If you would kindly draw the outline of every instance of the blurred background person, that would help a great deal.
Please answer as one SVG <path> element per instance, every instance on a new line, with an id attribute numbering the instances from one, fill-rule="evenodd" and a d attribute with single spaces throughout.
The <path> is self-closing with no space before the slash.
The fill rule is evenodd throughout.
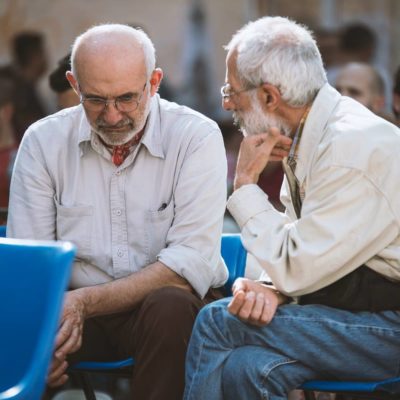
<path id="1" fill-rule="evenodd" d="M 375 67 L 366 63 L 353 62 L 344 65 L 338 70 L 338 74 L 336 80 L 335 87 L 342 95 L 350 97 L 356 100 L 368 108 L 376 114 L 394 123 L 392 116 L 385 112 L 385 96 L 384 83 L 382 77 Z"/>
<path id="2" fill-rule="evenodd" d="M 329 82 L 334 86 L 340 70 L 346 65 L 350 63 L 357 63 L 368 64 L 374 67 L 379 74 L 383 83 L 384 103 L 382 110 L 386 112 L 390 112 L 392 80 L 388 71 L 376 62 L 376 58 L 378 42 L 375 31 L 366 24 L 359 22 L 352 22 L 343 26 L 338 32 L 338 42 L 337 61 L 336 65 L 331 68 L 327 67 L 327 74 Z"/>
<path id="3" fill-rule="evenodd" d="M 44 36 L 38 32 L 25 32 L 17 33 L 13 38 L 11 43 L 12 59 L 11 64 L 4 66 L 0 68 L 1 73 L 8 76 L 13 80 L 15 88 L 13 101 L 14 105 L 13 125 L 17 144 L 19 144 L 26 129 L 33 123 L 46 115 L 45 109 L 37 91 L 37 83 L 47 70 L 47 57 L 45 49 Z"/>
<path id="4" fill-rule="evenodd" d="M 69 53 L 59 61 L 57 66 L 51 73 L 49 77 L 49 84 L 51 89 L 56 93 L 57 97 L 57 105 L 59 110 L 66 108 L 74 106 L 79 104 L 80 102 L 79 96 L 78 96 L 69 83 L 66 77 L 66 72 L 71 70 L 70 53 Z"/>
<path id="5" fill-rule="evenodd" d="M 12 165 L 16 150 L 16 144 L 12 124 L 12 119 L 14 110 L 13 99 L 14 88 L 12 80 L 7 76 L 0 74 L 0 224 L 4 224 L 6 220 L 7 209 L 8 205 L 9 193 L 10 176 Z"/>
<path id="6" fill-rule="evenodd" d="M 397 125 L 400 126 L 400 66 L 399 66 L 396 71 L 394 79 L 393 98 L 393 105 L 392 103 L 393 112 L 395 116 Z"/>

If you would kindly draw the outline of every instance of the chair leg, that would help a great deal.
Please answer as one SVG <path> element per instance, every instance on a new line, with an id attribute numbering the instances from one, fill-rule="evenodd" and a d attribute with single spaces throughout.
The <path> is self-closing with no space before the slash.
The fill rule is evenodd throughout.
<path id="1" fill-rule="evenodd" d="M 313 391 L 308 391 L 304 390 L 305 400 L 315 400 L 315 395 Z"/>
<path id="2" fill-rule="evenodd" d="M 86 400 L 96 400 L 96 398 L 93 386 L 91 382 L 89 374 L 86 372 L 81 372 L 78 374 L 81 382 L 81 386 L 83 389 L 85 396 Z"/>

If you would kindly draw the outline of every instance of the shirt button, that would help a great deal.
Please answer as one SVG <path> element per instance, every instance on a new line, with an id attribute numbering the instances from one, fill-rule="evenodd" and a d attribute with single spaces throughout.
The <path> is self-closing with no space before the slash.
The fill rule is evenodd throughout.
<path id="1" fill-rule="evenodd" d="M 119 216 L 121 216 L 122 212 L 120 209 L 117 209 L 116 211 L 116 215 Z"/>
<path id="2" fill-rule="evenodd" d="M 117 254 L 119 257 L 123 257 L 123 253 L 124 254 L 122 250 L 118 250 Z"/>
<path id="3" fill-rule="evenodd" d="M 117 171 L 116 174 L 118 176 L 120 176 L 121 172 L 122 171 Z"/>

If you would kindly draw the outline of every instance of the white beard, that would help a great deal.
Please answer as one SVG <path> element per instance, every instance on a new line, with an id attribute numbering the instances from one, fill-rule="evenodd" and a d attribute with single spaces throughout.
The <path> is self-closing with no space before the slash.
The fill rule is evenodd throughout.
<path id="1" fill-rule="evenodd" d="M 116 146 L 124 144 L 128 142 L 134 138 L 145 126 L 150 109 L 151 101 L 150 97 L 144 107 L 135 119 L 128 117 L 126 117 L 113 127 L 118 128 L 125 126 L 130 126 L 131 129 L 121 132 L 112 132 L 112 127 L 108 130 L 104 129 L 108 125 L 101 120 L 97 121 L 95 126 L 92 126 L 92 130 L 107 144 L 112 146 Z"/>
<path id="2" fill-rule="evenodd" d="M 251 93 L 251 97 L 252 109 L 241 115 L 236 112 L 233 113 L 234 123 L 239 126 L 240 129 L 245 137 L 262 133 L 267 133 L 271 127 L 277 128 L 286 136 L 290 136 L 290 128 L 284 120 L 269 113 L 267 114 L 262 108 L 255 94 Z"/>

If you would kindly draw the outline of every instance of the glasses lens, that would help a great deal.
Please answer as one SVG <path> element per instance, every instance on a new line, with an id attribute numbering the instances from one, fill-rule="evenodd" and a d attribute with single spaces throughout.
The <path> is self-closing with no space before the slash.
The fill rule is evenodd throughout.
<path id="1" fill-rule="evenodd" d="M 104 109 L 106 102 L 106 101 L 102 99 L 91 98 L 87 98 L 83 100 L 84 105 L 90 110 L 93 111 L 101 111 Z"/>
<path id="2" fill-rule="evenodd" d="M 117 109 L 122 112 L 130 112 L 136 110 L 138 106 L 138 101 L 131 98 L 127 99 L 121 98 L 122 99 L 117 99 L 116 102 Z"/>

